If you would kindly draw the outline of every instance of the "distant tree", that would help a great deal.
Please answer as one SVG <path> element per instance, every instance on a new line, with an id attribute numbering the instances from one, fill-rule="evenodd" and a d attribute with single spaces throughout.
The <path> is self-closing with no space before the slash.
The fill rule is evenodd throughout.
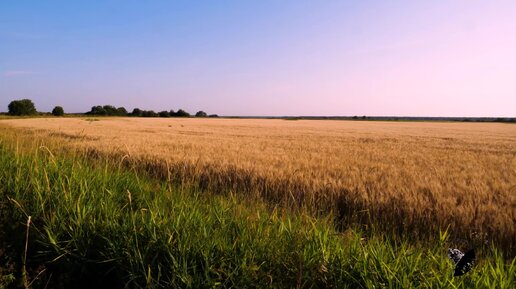
<path id="1" fill-rule="evenodd" d="M 59 106 L 55 106 L 57 107 L 54 107 L 52 111 L 52 115 L 57 116 L 62 116 L 64 115 L 64 111 L 63 107 Z"/>
<path id="2" fill-rule="evenodd" d="M 150 111 L 143 111 L 142 114 L 143 117 L 157 117 L 158 115 L 157 113 L 152 110 L 148 110 Z"/>
<path id="3" fill-rule="evenodd" d="M 9 105 L 8 106 L 8 113 L 11 115 L 15 115 L 19 116 L 24 115 L 33 115 L 37 113 L 34 103 L 29 99 L 24 99 L 20 100 L 17 100 L 11 101 Z"/>
<path id="4" fill-rule="evenodd" d="M 113 116 L 118 115 L 118 111 L 117 111 L 116 107 L 115 107 L 111 105 L 104 105 L 103 108 L 108 116 Z"/>
<path id="5" fill-rule="evenodd" d="M 198 111 L 195 115 L 195 117 L 206 117 L 208 116 L 206 112 L 202 111 Z"/>
<path id="6" fill-rule="evenodd" d="M 127 111 L 124 107 L 120 107 L 116 108 L 115 106 L 110 105 L 106 105 L 102 106 L 98 105 L 97 106 L 93 106 L 90 111 L 85 114 L 91 115 L 108 116 L 125 116 L 129 113 Z"/>
<path id="7" fill-rule="evenodd" d="M 127 116 L 128 114 L 127 110 L 123 107 L 119 107 L 115 110 L 117 111 L 117 115 L 120 116 Z"/>
<path id="8" fill-rule="evenodd" d="M 358 118 L 358 116 L 353 116 L 352 118 L 353 120 L 357 120 Z"/>
<path id="9" fill-rule="evenodd" d="M 142 116 L 143 111 L 142 110 L 138 108 L 134 108 L 131 114 L 133 116 Z"/>
<path id="10" fill-rule="evenodd" d="M 170 113 L 167 111 L 161 111 L 158 113 L 159 117 L 170 117 Z"/>
<path id="11" fill-rule="evenodd" d="M 177 117 L 190 117 L 190 114 L 182 109 L 179 109 L 175 115 Z"/>
<path id="12" fill-rule="evenodd" d="M 103 116 L 107 115 L 107 113 L 105 109 L 102 106 L 98 105 L 97 106 L 93 106 L 89 112 L 86 114 L 92 115 L 96 115 Z"/>
<path id="13" fill-rule="evenodd" d="M 366 116 L 362 116 L 362 120 L 364 120 L 368 118 Z"/>
<path id="14" fill-rule="evenodd" d="M 171 117 L 175 117 L 176 116 L 176 112 L 174 110 L 170 110 L 169 112 L 169 116 Z"/>
<path id="15" fill-rule="evenodd" d="M 208 116 L 211 118 L 215 118 L 220 117 L 216 114 L 212 114 Z"/>

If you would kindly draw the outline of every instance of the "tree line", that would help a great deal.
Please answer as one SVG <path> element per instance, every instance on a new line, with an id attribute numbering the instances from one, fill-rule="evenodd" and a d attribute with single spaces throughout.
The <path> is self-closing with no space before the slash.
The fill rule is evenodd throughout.
<path id="1" fill-rule="evenodd" d="M 85 113 L 86 115 L 99 116 L 123 116 L 146 117 L 191 117 L 191 114 L 181 108 L 178 111 L 168 110 L 157 112 L 150 110 L 143 110 L 135 107 L 130 113 L 123 107 L 116 107 L 112 105 L 98 105 L 92 107 L 91 110 Z M 11 101 L 8 107 L 8 114 L 13 116 L 34 115 L 39 114 L 32 100 L 28 99 L 22 99 Z M 57 106 L 52 110 L 51 114 L 55 116 L 63 116 L 65 113 L 63 107 Z M 205 111 L 198 111 L 195 115 L 195 117 L 219 117 L 215 114 L 208 115 Z"/>

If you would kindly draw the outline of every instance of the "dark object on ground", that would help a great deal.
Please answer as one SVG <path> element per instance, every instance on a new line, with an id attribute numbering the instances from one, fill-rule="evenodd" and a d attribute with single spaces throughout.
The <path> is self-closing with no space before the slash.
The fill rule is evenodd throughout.
<path id="1" fill-rule="evenodd" d="M 454 272 L 454 276 L 460 276 L 466 273 L 471 270 L 475 260 L 475 254 L 474 249 L 469 250 L 468 252 L 464 253 L 457 249 L 448 249 L 448 257 L 456 264 Z"/>

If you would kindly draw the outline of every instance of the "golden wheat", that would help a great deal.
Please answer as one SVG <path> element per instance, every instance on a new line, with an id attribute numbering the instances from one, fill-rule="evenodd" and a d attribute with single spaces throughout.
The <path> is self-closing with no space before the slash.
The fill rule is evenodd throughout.
<path id="1" fill-rule="evenodd" d="M 88 151 L 98 156 L 119 158 L 121 162 L 138 166 L 171 181 L 197 185 L 205 190 L 215 192 L 228 191 L 262 197 L 273 202 L 312 208 L 325 211 L 332 210 L 345 222 L 371 222 L 382 225 L 401 234 L 414 233 L 423 236 L 448 227 L 458 237 L 470 240 L 472 235 L 484 240 L 489 240 L 514 251 L 516 235 L 516 125 L 488 123 L 377 122 L 347 121 L 220 119 L 159 119 L 113 118 L 75 119 L 36 119 L 4 120 L 0 122 L 16 128 L 26 128 L 44 135 L 66 140 L 65 145 Z"/>

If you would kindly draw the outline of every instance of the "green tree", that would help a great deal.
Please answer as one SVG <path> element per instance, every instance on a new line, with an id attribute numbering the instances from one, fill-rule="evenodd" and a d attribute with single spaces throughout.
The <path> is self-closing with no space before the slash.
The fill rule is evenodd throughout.
<path id="1" fill-rule="evenodd" d="M 170 117 L 170 113 L 167 111 L 161 111 L 157 114 L 159 114 L 159 117 Z"/>
<path id="2" fill-rule="evenodd" d="M 95 115 L 99 115 L 103 116 L 107 114 L 106 110 L 101 106 L 99 104 L 98 106 L 94 106 L 92 107 L 90 112 L 86 113 L 88 114 Z"/>
<path id="3" fill-rule="evenodd" d="M 34 103 L 29 99 L 23 99 L 21 100 L 15 100 L 11 102 L 8 106 L 8 111 L 10 115 L 14 115 L 18 116 L 25 115 L 33 115 L 37 113 Z"/>
<path id="4" fill-rule="evenodd" d="M 102 106 L 98 105 L 97 106 L 93 106 L 89 112 L 86 113 L 89 115 L 112 116 L 127 116 L 128 114 L 127 110 L 123 107 L 119 107 L 117 108 L 114 106 L 110 105 L 106 105 Z M 142 112 L 138 109 L 134 109 L 139 111 L 137 112 Z"/>
<path id="5" fill-rule="evenodd" d="M 131 116 L 142 116 L 143 111 L 142 110 L 138 108 L 134 108 L 131 114 Z"/>
<path id="6" fill-rule="evenodd" d="M 127 116 L 128 114 L 127 109 L 126 111 L 125 107 L 118 107 L 117 110 L 117 115 L 120 116 Z"/>
<path id="7" fill-rule="evenodd" d="M 118 113 L 117 109 L 115 109 L 117 108 L 111 105 L 104 105 L 103 108 L 106 112 L 106 115 L 111 116 L 117 115 Z"/>
<path id="8" fill-rule="evenodd" d="M 158 115 L 157 113 L 152 110 L 145 110 L 142 112 L 142 116 L 145 117 L 157 117 Z"/>
<path id="9" fill-rule="evenodd" d="M 198 111 L 195 115 L 195 117 L 206 117 L 208 116 L 206 112 L 202 111 Z"/>
<path id="10" fill-rule="evenodd" d="M 190 117 L 190 114 L 184 110 L 183 109 L 179 109 L 176 113 L 175 116 L 180 117 Z"/>
<path id="11" fill-rule="evenodd" d="M 62 116 L 64 115 L 64 111 L 63 107 L 59 106 L 56 106 L 52 111 L 52 115 L 57 116 Z"/>

